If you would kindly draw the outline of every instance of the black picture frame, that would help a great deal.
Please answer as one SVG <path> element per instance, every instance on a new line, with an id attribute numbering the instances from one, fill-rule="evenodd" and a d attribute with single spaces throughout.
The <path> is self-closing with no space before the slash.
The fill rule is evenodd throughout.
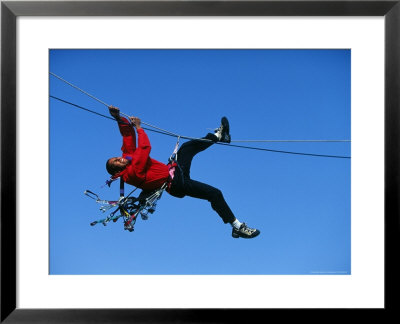
<path id="1" fill-rule="evenodd" d="M 242 322 L 275 320 L 269 313 L 280 310 L 260 309 L 72 309 L 16 309 L 16 247 L 16 189 L 16 43 L 16 20 L 18 16 L 382 16 L 385 20 L 385 157 L 385 303 L 384 309 L 374 309 L 379 317 L 396 312 L 399 305 L 398 300 L 399 278 L 398 271 L 400 219 L 399 170 L 400 144 L 399 140 L 400 106 L 400 0 L 386 1 L 363 1 L 351 0 L 347 1 L 325 0 L 301 1 L 292 0 L 226 1 L 166 1 L 1 1 L 1 242 L 1 323 L 134 323 L 155 322 L 165 323 Z M 321 310 L 292 310 L 310 320 L 308 311 L 317 312 Z M 367 317 L 371 317 L 372 313 L 367 311 Z"/>

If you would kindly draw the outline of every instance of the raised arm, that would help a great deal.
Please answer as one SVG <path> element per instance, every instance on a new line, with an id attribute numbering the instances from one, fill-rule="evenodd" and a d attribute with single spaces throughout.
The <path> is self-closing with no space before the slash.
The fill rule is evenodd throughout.
<path id="1" fill-rule="evenodd" d="M 140 118 L 136 117 L 129 117 L 132 123 L 136 129 L 138 136 L 138 146 L 131 164 L 135 166 L 136 171 L 140 173 L 145 171 L 145 169 L 150 153 L 151 149 L 151 145 L 147 135 L 141 127 L 141 122 Z"/>
<path id="2" fill-rule="evenodd" d="M 128 154 L 132 154 L 135 152 L 136 148 L 136 135 L 134 130 L 133 125 L 131 125 L 127 119 L 120 116 L 120 112 L 118 108 L 110 105 L 109 109 L 110 115 L 115 118 L 118 123 L 119 129 L 121 134 L 123 138 L 123 143 L 121 149 L 123 153 Z"/>

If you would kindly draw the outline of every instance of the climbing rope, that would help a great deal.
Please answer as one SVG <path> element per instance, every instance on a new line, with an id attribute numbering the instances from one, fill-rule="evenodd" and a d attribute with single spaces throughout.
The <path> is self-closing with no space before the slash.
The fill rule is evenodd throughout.
<path id="1" fill-rule="evenodd" d="M 75 85 L 69 82 L 57 75 L 51 72 L 48 72 L 52 75 L 62 81 L 79 91 L 92 98 L 93 99 L 106 106 L 108 107 L 111 105 L 109 105 L 103 101 L 97 98 L 85 91 L 81 89 Z"/>
<path id="2" fill-rule="evenodd" d="M 287 151 L 253 147 L 240 145 L 222 143 L 217 141 L 215 144 L 224 145 L 241 148 L 280 153 L 289 154 L 309 156 L 319 157 L 336 158 L 345 159 L 349 159 L 352 157 L 348 156 L 331 155 L 297 152 Z M 150 129 L 143 127 L 141 128 L 151 131 L 165 135 L 191 140 L 198 140 L 202 141 L 211 142 L 211 140 L 180 135 L 169 131 L 141 121 L 141 123 L 155 129 Z M 350 140 L 241 140 L 239 141 L 230 141 L 233 142 L 350 142 Z M 79 91 L 83 93 L 107 107 L 111 106 L 85 91 L 81 89 L 75 85 L 69 82 L 57 75 L 51 72 L 48 72 L 53 76 L 69 85 Z M 86 108 L 62 99 L 54 96 L 50 95 L 50 97 L 57 100 L 89 112 L 111 120 L 115 120 L 114 118 L 107 116 Z M 129 118 L 129 116 L 121 112 L 120 114 Z"/>
<path id="3" fill-rule="evenodd" d="M 231 142 L 271 142 L 305 142 L 309 143 L 322 142 L 351 142 L 351 140 L 232 140 Z"/>

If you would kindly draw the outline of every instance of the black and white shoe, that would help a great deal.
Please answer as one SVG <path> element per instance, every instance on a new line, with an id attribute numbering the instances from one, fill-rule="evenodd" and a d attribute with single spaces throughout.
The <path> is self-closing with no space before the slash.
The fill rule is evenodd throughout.
<path id="1" fill-rule="evenodd" d="M 229 143 L 231 142 L 231 137 L 229 133 L 229 123 L 227 118 L 226 117 L 222 117 L 221 120 L 221 124 L 219 128 L 215 130 L 215 134 L 220 142 Z"/>
<path id="2" fill-rule="evenodd" d="M 250 228 L 244 223 L 243 222 L 239 229 L 233 228 L 232 231 L 232 237 L 235 238 L 240 238 L 238 237 L 247 238 L 253 238 L 259 235 L 260 233 L 261 232 L 257 229 L 254 229 Z"/>

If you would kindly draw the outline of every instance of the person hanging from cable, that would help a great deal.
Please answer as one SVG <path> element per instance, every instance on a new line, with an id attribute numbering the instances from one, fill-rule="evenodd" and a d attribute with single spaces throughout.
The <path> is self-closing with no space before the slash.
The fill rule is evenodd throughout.
<path id="1" fill-rule="evenodd" d="M 167 192 L 174 197 L 181 198 L 188 196 L 209 201 L 212 207 L 222 219 L 224 223 L 232 224 L 232 238 L 254 238 L 260 234 L 259 230 L 248 227 L 245 223 L 241 223 L 234 215 L 225 200 L 220 190 L 207 184 L 191 179 L 190 170 L 192 160 L 196 154 L 208 148 L 217 142 L 230 143 L 231 139 L 229 132 L 229 123 L 226 117 L 221 118 L 221 124 L 214 134 L 209 133 L 201 139 L 190 140 L 181 146 L 177 154 L 177 161 L 168 165 L 155 160 L 150 157 L 151 146 L 147 135 L 141 127 L 141 120 L 137 117 L 129 117 L 130 121 L 120 115 L 119 108 L 109 105 L 109 112 L 117 121 L 123 139 L 122 156 L 108 159 L 106 165 L 107 172 L 111 175 L 111 181 L 120 178 L 126 183 L 137 187 L 145 191 L 151 191 L 159 188 L 167 182 Z M 135 128 L 138 137 L 136 146 Z"/>

